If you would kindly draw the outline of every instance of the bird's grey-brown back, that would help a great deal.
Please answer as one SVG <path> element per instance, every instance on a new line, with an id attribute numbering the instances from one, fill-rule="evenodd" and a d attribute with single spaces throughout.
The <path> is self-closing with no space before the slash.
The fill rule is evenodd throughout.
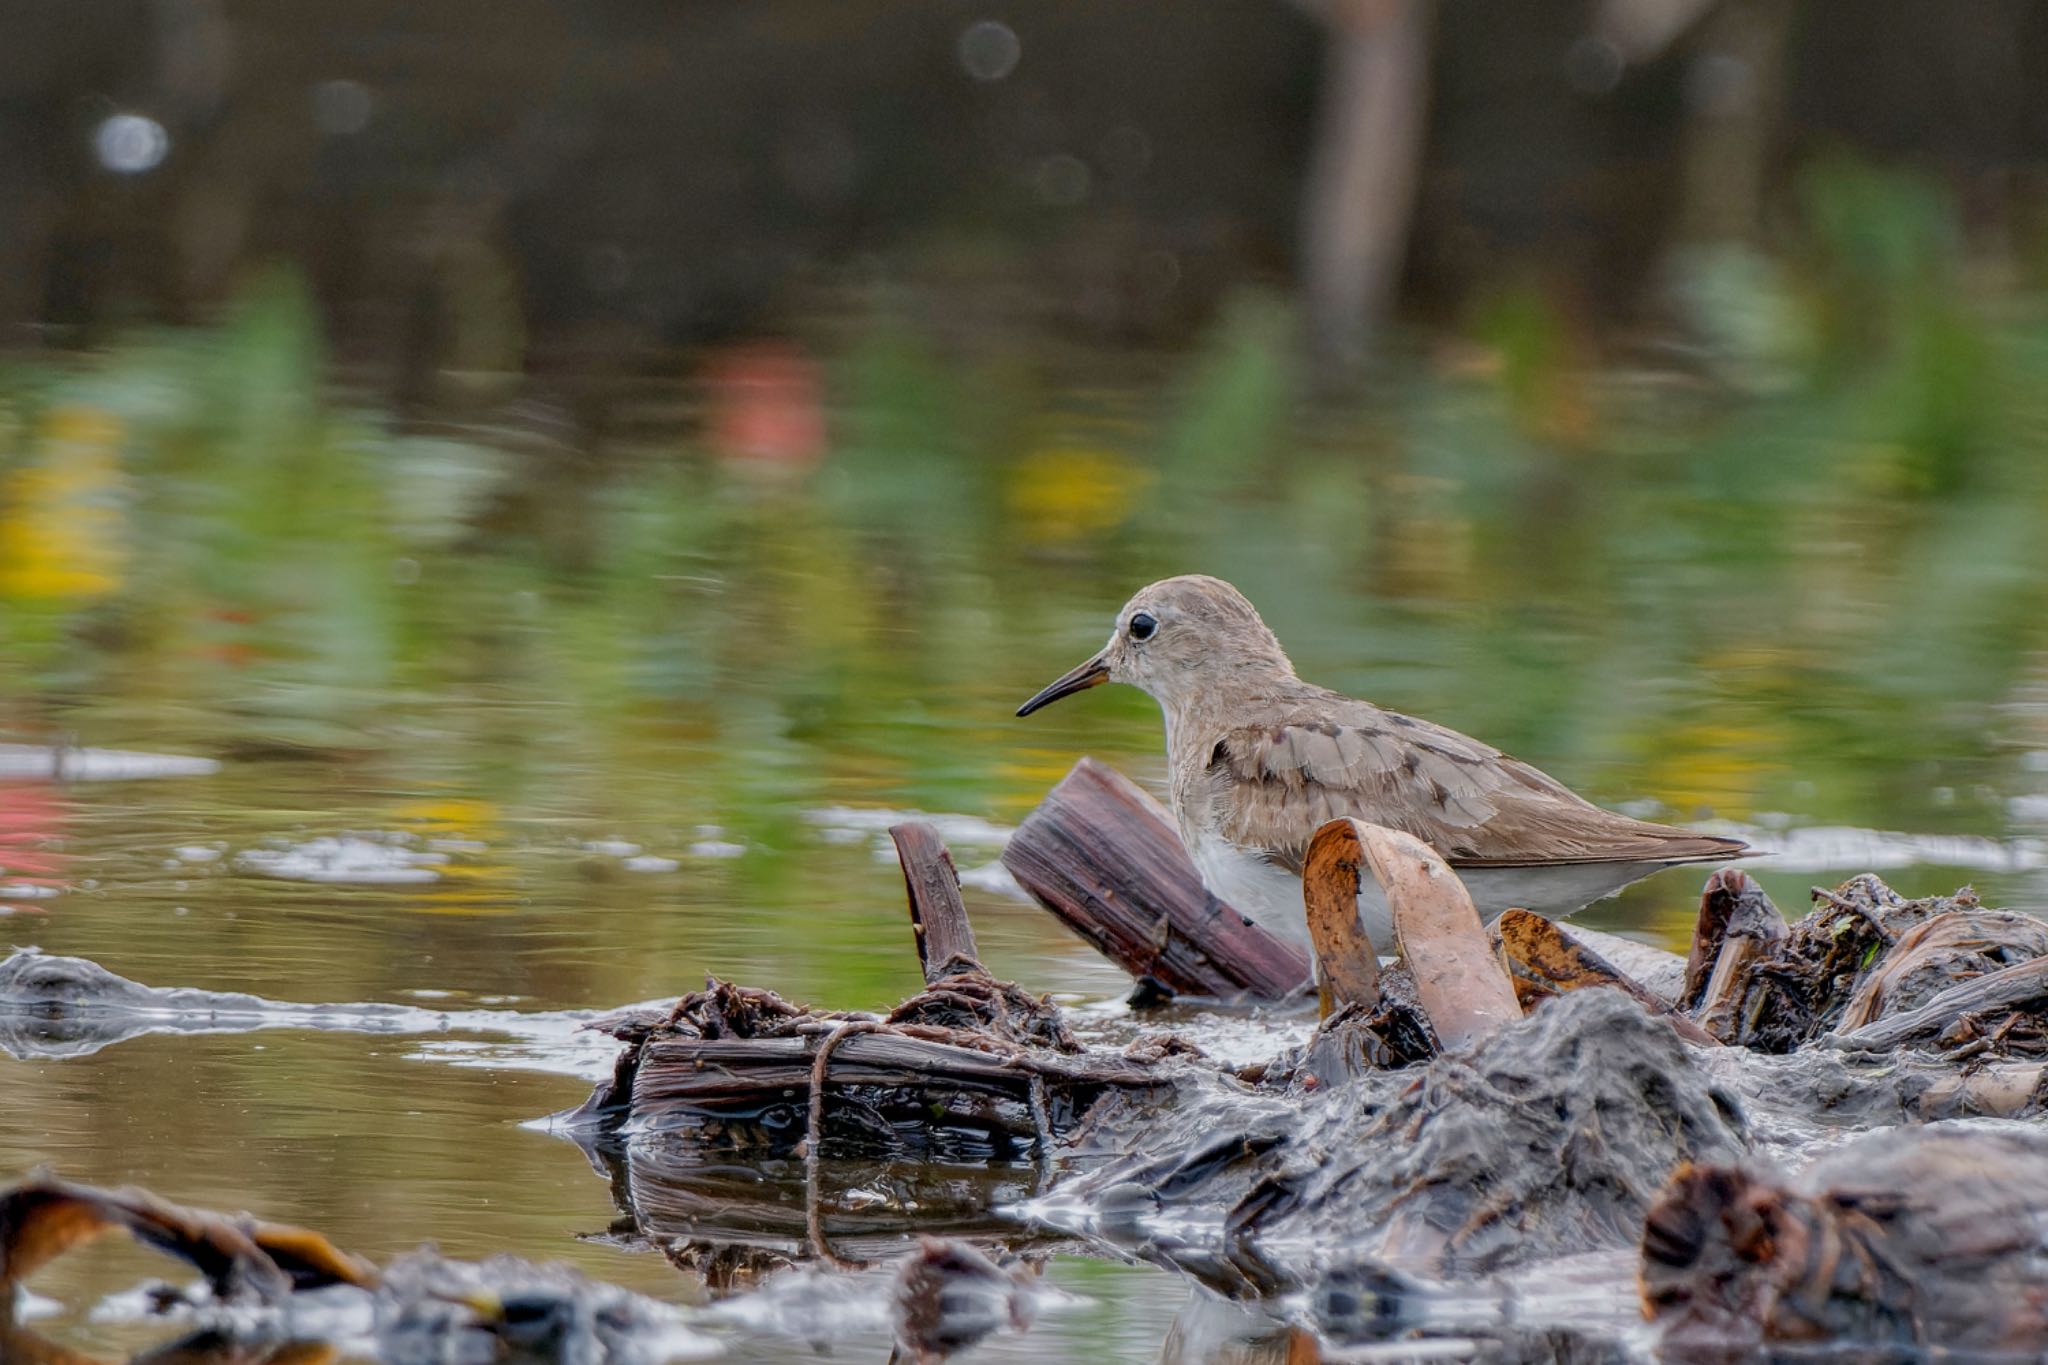
<path id="1" fill-rule="evenodd" d="M 1465 877 L 1485 909 L 1495 893 L 1543 913 L 1566 913 L 1666 865 L 1742 856 L 1741 842 L 1633 819 L 1588 803 L 1546 774 L 1464 734 L 1304 682 L 1256 611 L 1234 587 L 1218 578 L 1193 575 L 1153 582 L 1125 603 L 1105 649 L 1027 702 L 1020 715 L 1099 681 L 1119 681 L 1140 687 L 1159 701 L 1165 718 L 1171 801 L 1187 847 L 1218 894 L 1258 892 L 1259 871 L 1240 865 L 1248 857 L 1282 877 L 1298 873 L 1312 833 L 1329 819 L 1350 816 L 1411 833 L 1433 846 Z M 1298 882 L 1292 889 L 1293 913 L 1300 915 Z"/>

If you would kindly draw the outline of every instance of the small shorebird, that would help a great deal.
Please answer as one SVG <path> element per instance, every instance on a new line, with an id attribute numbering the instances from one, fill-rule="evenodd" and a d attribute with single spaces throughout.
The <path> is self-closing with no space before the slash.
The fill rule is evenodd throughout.
<path id="1" fill-rule="evenodd" d="M 1162 705 L 1170 770 L 1170 801 L 1185 845 L 1211 891 L 1250 918 L 1300 944 L 1307 941 L 1300 875 L 1308 843 L 1319 826 L 1342 815 L 1405 831 L 1431 845 L 1458 872 L 1485 921 L 1514 906 L 1559 918 L 1665 867 L 1745 856 L 1743 842 L 1630 818 L 1595 806 L 1546 774 L 1464 734 L 1303 682 L 1254 608 L 1231 584 L 1212 577 L 1189 574 L 1145 586 L 1121 609 L 1105 649 L 1035 694 L 1017 713 L 1021 717 L 1061 698 L 1110 680 L 1139 686 Z M 1391 921 L 1383 898 L 1369 878 L 1359 897 L 1364 927 L 1382 952 L 1393 948 Z"/>

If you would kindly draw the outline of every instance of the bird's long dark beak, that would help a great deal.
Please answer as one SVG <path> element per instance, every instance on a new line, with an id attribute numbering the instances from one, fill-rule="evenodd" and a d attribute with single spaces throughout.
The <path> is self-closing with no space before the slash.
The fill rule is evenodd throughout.
<path id="1" fill-rule="evenodd" d="M 1105 683 L 1109 676 L 1108 665 L 1100 654 L 1066 673 L 1030 698 L 1015 713 L 1021 718 L 1066 696 Z"/>

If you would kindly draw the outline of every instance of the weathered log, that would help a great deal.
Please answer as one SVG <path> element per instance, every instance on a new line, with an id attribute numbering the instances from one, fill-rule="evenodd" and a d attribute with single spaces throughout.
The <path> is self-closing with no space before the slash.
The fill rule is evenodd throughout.
<path id="1" fill-rule="evenodd" d="M 1500 939 L 1502 960 L 1521 995 L 1525 983 L 1538 995 L 1554 995 L 1588 987 L 1605 986 L 1618 989 L 1637 1001 L 1652 1015 L 1666 1020 L 1688 1042 L 1715 1047 L 1719 1040 L 1583 944 L 1573 941 L 1555 922 L 1529 911 L 1511 908 L 1503 913 L 1493 926 Z"/>
<path id="2" fill-rule="evenodd" d="M 1937 915 L 1904 932 L 1860 982 L 1836 1024 L 1836 1033 L 1849 1034 L 1889 1013 L 1900 1013 L 1954 985 L 2016 962 L 2048 955 L 2048 923 L 2016 912 L 1969 908 Z"/>
<path id="3" fill-rule="evenodd" d="M 1699 1005 L 1699 1023 L 1711 1034 L 1727 1042 L 1737 1042 L 1754 967 L 1789 930 L 1784 918 L 1767 896 L 1742 872 L 1730 870 L 1716 876 L 1727 878 L 1723 889 L 1730 898 L 1721 943 Z"/>
<path id="4" fill-rule="evenodd" d="M 1205 888 L 1164 809 L 1126 777 L 1084 756 L 1022 824 L 1002 854 L 1003 863 L 1030 894 L 1090 944 L 1140 980 L 1150 979 L 1174 994 L 1281 998 L 1294 994 L 1310 977 L 1309 961 L 1298 949 L 1263 931 Z"/>
<path id="5" fill-rule="evenodd" d="M 1943 1033 L 1965 1017 L 1995 1011 L 2048 1004 L 2048 957 L 2041 957 L 1979 976 L 1942 992 L 1921 1007 L 1872 1022 L 1852 1031 L 1827 1035 L 1821 1040 L 1829 1046 L 1847 1049 L 1884 1050 Z"/>
<path id="6" fill-rule="evenodd" d="M 889 828 L 901 865 L 920 965 L 927 984 L 949 974 L 956 960 L 979 962 L 978 952 L 961 894 L 957 871 L 942 839 L 931 825 L 913 820 Z"/>
<path id="7" fill-rule="evenodd" d="M 1483 1039 L 1523 1014 L 1512 987 L 1495 956 L 1471 898 L 1453 871 L 1433 849 L 1412 835 L 1346 818 L 1326 824 L 1315 837 L 1356 840 L 1362 862 L 1380 885 L 1392 913 L 1397 949 L 1413 977 L 1419 1002 L 1443 1048 L 1457 1051 Z"/>
<path id="8" fill-rule="evenodd" d="M 547 1359 L 566 1361 L 650 1361 L 717 1350 L 715 1341 L 690 1335 L 677 1308 L 592 1279 L 563 1264 L 536 1265 L 504 1253 L 482 1262 L 452 1261 L 428 1247 L 397 1257 L 381 1270 L 307 1230 L 172 1204 L 138 1188 L 101 1189 L 37 1176 L 0 1192 L 0 1361 L 78 1362 L 89 1358 L 45 1349 L 46 1342 L 11 1330 L 16 1281 L 54 1257 L 107 1230 L 126 1230 L 140 1243 L 185 1261 L 202 1273 L 207 1285 L 196 1294 L 163 1285 L 149 1292 L 153 1310 L 175 1318 L 203 1308 L 205 1324 L 197 1333 L 145 1353 L 148 1360 L 327 1361 L 337 1356 L 345 1339 L 348 1354 L 392 1362 L 531 1359 L 539 1348 Z M 301 1292 L 317 1297 L 318 1310 L 299 1316 L 290 1309 Z M 221 1313 L 223 1302 L 267 1311 Z"/>
<path id="9" fill-rule="evenodd" d="M 1317 958 L 1317 976 L 1321 1013 L 1326 1017 L 1343 1006 L 1354 1005 L 1370 1012 L 1380 1002 L 1380 977 L 1377 951 L 1358 913 L 1357 897 L 1364 871 L 1364 852 L 1351 821 L 1338 820 L 1325 825 L 1311 841 L 1304 860 L 1303 878 L 1306 919 Z"/>

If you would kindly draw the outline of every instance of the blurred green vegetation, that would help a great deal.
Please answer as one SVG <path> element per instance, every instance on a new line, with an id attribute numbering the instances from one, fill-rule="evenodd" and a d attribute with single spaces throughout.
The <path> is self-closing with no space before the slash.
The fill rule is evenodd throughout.
<path id="1" fill-rule="evenodd" d="M 1293 361 L 1288 306 L 1249 292 L 1188 355 L 1109 354 L 1001 337 L 961 348 L 886 312 L 808 343 L 687 355 L 592 426 L 534 420 L 532 402 L 407 422 L 364 403 L 326 368 L 306 291 L 287 274 L 258 279 L 217 327 L 138 334 L 102 356 L 10 359 L 0 371 L 0 721 L 18 733 L 341 767 L 353 796 L 346 812 L 305 797 L 307 827 L 488 824 L 485 834 L 573 827 L 675 838 L 701 824 L 763 852 L 720 871 L 722 890 L 766 925 L 812 898 L 808 809 L 843 801 L 1016 817 L 1085 748 L 1145 773 L 1157 770 L 1157 722 L 1142 698 L 1105 694 L 1017 724 L 1012 704 L 1096 642 L 1114 605 L 1143 580 L 1197 568 L 1233 578 L 1261 605 L 1307 676 L 1477 732 L 1609 800 L 1652 799 L 1677 818 L 1786 812 L 1801 822 L 2002 833 L 2024 738 L 2001 709 L 2040 668 L 2048 621 L 2048 316 L 1965 275 L 1952 205 L 1929 181 L 1843 162 L 1809 177 L 1805 237 L 1784 260 L 1722 251 L 1682 263 L 1672 340 L 1641 354 L 1601 353 L 1537 284 L 1503 293 L 1358 394 L 1316 396 Z M 518 902 L 522 873 L 468 883 L 469 905 Z M 886 956 L 887 906 L 845 928 Z M 882 994 L 908 976 L 890 964 L 860 984 Z"/>

